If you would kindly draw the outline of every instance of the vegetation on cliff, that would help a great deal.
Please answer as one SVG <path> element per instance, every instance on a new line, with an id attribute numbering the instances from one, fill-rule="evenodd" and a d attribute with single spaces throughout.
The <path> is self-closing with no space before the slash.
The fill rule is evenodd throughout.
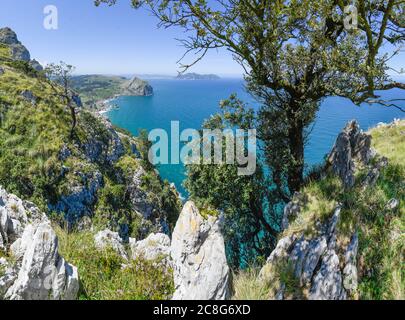
<path id="1" fill-rule="evenodd" d="M 167 182 L 163 182 L 152 167 L 143 167 L 144 161 L 139 151 L 145 143 L 144 139 L 132 137 L 126 132 L 113 127 L 108 121 L 82 108 L 78 108 L 75 136 L 71 136 L 70 111 L 46 78 L 43 73 L 32 68 L 28 62 L 13 60 L 8 44 L 0 44 L 0 136 L 0 185 L 23 199 L 32 201 L 55 218 L 67 222 L 71 225 L 77 223 L 85 216 L 91 217 L 93 223 L 102 228 L 107 226 L 122 233 L 124 238 L 130 235 L 143 237 L 157 228 L 169 232 L 169 220 L 173 221 L 179 212 L 180 202 L 176 193 Z M 142 204 L 134 203 L 134 193 L 142 196 Z M 142 174 L 134 181 L 134 175 L 141 170 Z"/>

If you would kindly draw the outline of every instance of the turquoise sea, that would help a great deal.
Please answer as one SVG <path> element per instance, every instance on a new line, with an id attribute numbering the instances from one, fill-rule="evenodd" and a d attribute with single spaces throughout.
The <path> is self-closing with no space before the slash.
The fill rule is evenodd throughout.
<path id="1" fill-rule="evenodd" d="M 233 93 L 237 93 L 238 97 L 256 107 L 257 103 L 245 92 L 243 80 L 238 79 L 204 80 L 195 81 L 162 79 L 149 80 L 154 89 L 154 96 L 148 97 L 120 97 L 114 101 L 118 108 L 109 111 L 107 115 L 113 124 L 128 130 L 136 136 L 140 128 L 150 130 L 158 128 L 165 129 L 170 134 L 171 121 L 180 121 L 180 130 L 190 128 L 199 129 L 204 119 L 215 113 L 219 110 L 219 101 L 228 97 Z M 364 131 L 380 122 L 389 122 L 396 118 L 404 118 L 405 114 L 397 109 L 378 106 L 365 105 L 361 107 L 356 106 L 346 99 L 334 97 L 326 99 L 320 109 L 306 149 L 306 161 L 308 165 L 319 164 L 332 147 L 337 135 L 347 122 L 352 119 L 357 119 Z M 162 177 L 175 184 L 178 189 L 183 196 L 187 195 L 182 183 L 185 177 L 185 171 L 183 165 L 160 165 L 158 169 Z M 401 98 L 405 100 L 405 92 L 398 90 L 392 90 L 384 93 L 384 97 L 395 99 Z"/>

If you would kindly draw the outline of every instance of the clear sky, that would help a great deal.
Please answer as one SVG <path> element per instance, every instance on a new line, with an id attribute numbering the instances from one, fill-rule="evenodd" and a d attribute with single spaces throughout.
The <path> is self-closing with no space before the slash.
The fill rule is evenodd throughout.
<path id="1" fill-rule="evenodd" d="M 75 66 L 78 73 L 131 74 L 176 74 L 180 67 L 175 63 L 184 54 L 184 49 L 176 39 L 184 37 L 182 30 L 176 28 L 158 29 L 156 25 L 158 20 L 145 9 L 135 10 L 130 7 L 130 0 L 120 0 L 116 6 L 112 7 L 103 6 L 96 8 L 91 0 L 0 0 L 0 27 L 8 26 L 17 32 L 20 40 L 29 50 L 32 56 L 44 64 L 62 60 Z M 242 68 L 232 60 L 231 54 L 224 50 L 210 52 L 203 60 L 190 71 L 201 73 L 214 73 L 225 76 L 237 76 L 242 74 Z M 43 26 L 45 15 L 43 11 L 46 5 L 54 5 L 58 8 L 59 24 L 58 30 L 46 30 Z M 405 57 L 403 53 L 390 63 L 396 70 L 405 67 Z"/>
<path id="2" fill-rule="evenodd" d="M 0 27 L 10 26 L 17 34 L 20 40 L 28 49 L 33 57 L 42 63 L 57 62 L 62 60 L 75 66 L 78 73 L 136 74 L 176 74 L 179 69 L 177 62 L 184 53 L 184 49 L 176 39 L 182 37 L 182 30 L 173 28 L 167 29 L 157 28 L 157 19 L 150 14 L 146 9 L 135 10 L 130 7 L 130 0 L 120 0 L 116 6 L 112 7 L 103 6 L 96 8 L 91 0 L 0 0 Z M 206 58 L 190 71 L 201 73 L 214 73 L 222 75 L 242 75 L 242 70 L 232 59 L 231 55 L 224 50 L 210 52 Z M 54 5 L 58 8 L 59 22 L 59 30 L 46 30 L 43 26 L 44 15 L 43 10 L 46 5 Z"/>

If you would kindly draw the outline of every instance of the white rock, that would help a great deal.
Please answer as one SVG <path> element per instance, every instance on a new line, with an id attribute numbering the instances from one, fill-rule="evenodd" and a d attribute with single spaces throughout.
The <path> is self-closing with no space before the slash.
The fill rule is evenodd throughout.
<path id="1" fill-rule="evenodd" d="M 60 256 L 58 252 L 58 241 L 56 235 L 51 227 L 49 222 L 45 221 L 33 226 L 34 232 L 28 231 L 24 234 L 33 236 L 29 240 L 27 236 L 20 244 L 19 248 L 25 248 L 25 252 L 21 264 L 17 279 L 9 289 L 6 294 L 6 299 L 17 300 L 37 300 L 60 299 L 71 299 L 76 298 L 79 289 L 77 271 L 68 273 L 67 270 L 76 269 L 72 266 L 68 266 Z M 75 276 L 74 286 L 70 285 L 72 281 L 69 277 Z M 26 227 L 31 229 L 31 226 Z"/>
<path id="2" fill-rule="evenodd" d="M 110 230 L 106 229 L 102 231 L 101 231 L 96 234 L 94 238 L 95 240 L 95 244 L 98 249 L 103 250 L 109 247 L 111 248 L 119 254 L 123 259 L 128 260 L 128 256 L 126 251 L 123 245 L 123 241 L 117 232 L 113 232 Z"/>
<path id="3" fill-rule="evenodd" d="M 139 241 L 135 241 L 134 239 L 130 239 L 131 254 L 131 258 L 134 259 L 141 257 L 149 261 L 159 261 L 159 260 L 165 264 L 169 264 L 170 256 L 170 239 L 167 235 L 160 233 L 156 234 L 150 234 L 146 239 Z"/>
<path id="4" fill-rule="evenodd" d="M 386 206 L 388 210 L 394 211 L 398 209 L 400 202 L 396 199 L 394 198 L 392 199 L 388 202 Z"/>
<path id="5" fill-rule="evenodd" d="M 173 233 L 171 248 L 171 255 L 173 263 L 175 290 L 173 300 L 223 300 L 230 297 L 230 270 L 226 261 L 224 240 L 220 229 L 221 219 L 210 217 L 207 221 L 202 217 L 194 203 L 190 201 L 185 204 L 180 215 Z"/>

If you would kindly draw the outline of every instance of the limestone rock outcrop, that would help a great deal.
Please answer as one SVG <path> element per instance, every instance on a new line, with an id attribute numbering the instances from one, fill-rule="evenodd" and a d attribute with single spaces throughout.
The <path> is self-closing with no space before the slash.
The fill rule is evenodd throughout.
<path id="1" fill-rule="evenodd" d="M 328 160 L 329 165 L 331 165 L 334 172 L 336 174 L 340 177 L 343 182 L 345 187 L 350 188 L 354 186 L 355 180 L 354 176 L 355 168 L 355 161 L 358 160 L 364 164 L 368 164 L 373 155 L 373 152 L 371 148 L 371 136 L 361 130 L 358 122 L 354 120 L 349 122 L 340 134 L 339 134 L 331 153 L 330 154 Z"/>
<path id="2" fill-rule="evenodd" d="M 151 233 L 146 239 L 138 241 L 134 239 L 130 238 L 130 242 L 131 254 L 132 259 L 142 258 L 151 261 L 156 261 L 168 266 L 170 265 L 170 248 L 171 242 L 169 236 L 161 233 L 155 234 Z"/>
<path id="3" fill-rule="evenodd" d="M 26 202 L 13 195 L 8 193 L 0 187 L 0 223 L 1 244 L 0 249 L 13 257 L 10 262 L 3 258 L 0 266 L 4 269 L 0 276 L 0 299 L 23 300 L 46 300 L 50 299 L 63 300 L 69 300 L 76 299 L 79 289 L 79 280 L 77 268 L 65 261 L 58 251 L 58 239 L 47 217 L 36 208 L 32 203 Z"/>
<path id="4" fill-rule="evenodd" d="M 221 218 L 209 217 L 207 220 L 203 218 L 194 203 L 190 201 L 186 203 L 180 215 L 173 233 L 171 247 L 171 256 L 173 265 L 174 273 L 175 292 L 173 298 L 175 300 L 182 300 L 186 299 L 195 300 L 222 300 L 230 297 L 230 270 L 226 261 L 224 240 L 221 231 Z"/>
<path id="5" fill-rule="evenodd" d="M 7 28 L 0 28 L 0 43 L 8 45 L 10 49 L 11 58 L 14 60 L 19 61 L 29 62 L 34 69 L 42 72 L 43 68 L 37 60 L 31 60 L 30 54 L 26 47 L 19 41 L 17 36 L 15 32 L 10 28 L 6 27 Z"/>
<path id="6" fill-rule="evenodd" d="M 96 234 L 94 238 L 96 247 L 100 249 L 101 250 L 108 248 L 110 248 L 117 252 L 124 260 L 128 260 L 128 256 L 124 246 L 123 241 L 117 232 L 112 232 L 111 230 L 106 229 L 102 231 L 101 231 Z"/>

